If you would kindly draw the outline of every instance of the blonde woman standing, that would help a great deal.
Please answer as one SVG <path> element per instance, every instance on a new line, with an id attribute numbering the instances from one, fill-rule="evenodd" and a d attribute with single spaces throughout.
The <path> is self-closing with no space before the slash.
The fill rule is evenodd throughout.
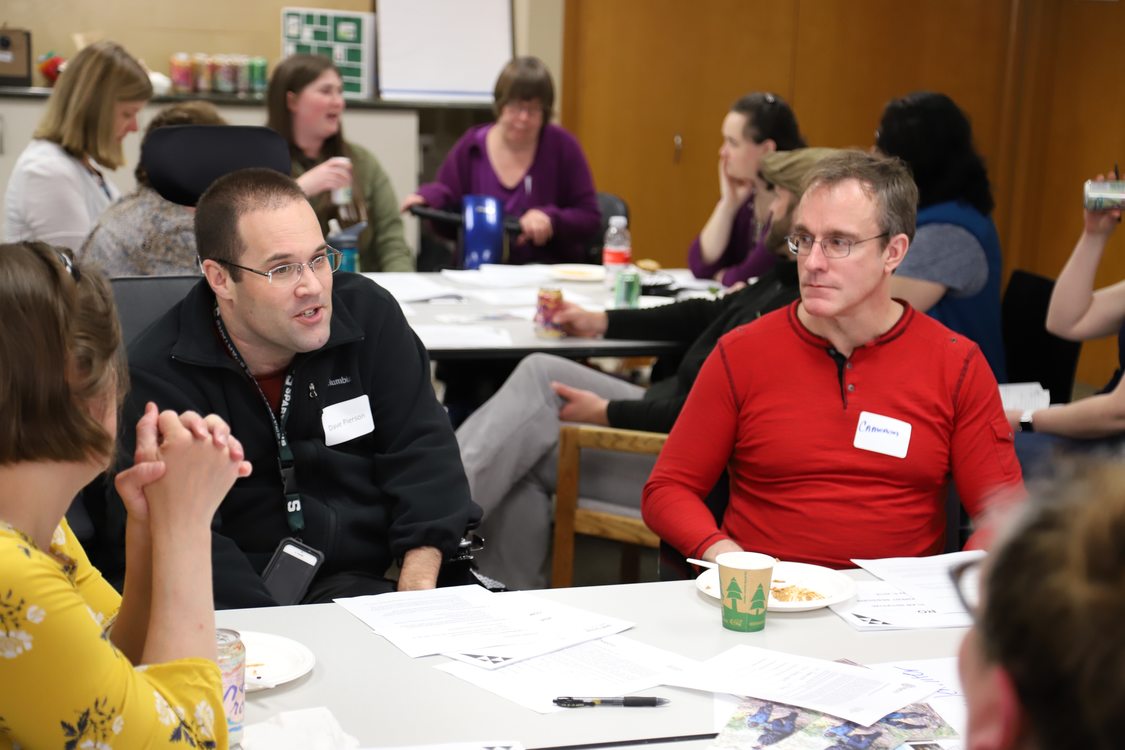
<path id="1" fill-rule="evenodd" d="M 102 212 L 121 195 L 103 173 L 125 164 L 121 144 L 126 135 L 137 130 L 137 115 L 154 93 L 146 70 L 115 42 L 103 41 L 87 46 L 68 62 L 48 100 L 46 112 L 31 141 L 18 158 L 7 187 L 3 241 L 37 240 L 78 250 Z"/>

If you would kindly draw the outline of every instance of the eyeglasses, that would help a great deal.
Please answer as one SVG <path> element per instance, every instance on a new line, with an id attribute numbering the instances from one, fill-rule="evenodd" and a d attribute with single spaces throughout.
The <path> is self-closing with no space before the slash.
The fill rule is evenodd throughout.
<path id="1" fill-rule="evenodd" d="M 521 102 L 511 101 L 504 105 L 504 108 L 513 114 L 525 114 L 533 117 L 542 115 L 544 111 L 542 104 L 537 101 L 525 101 Z"/>
<path id="2" fill-rule="evenodd" d="M 981 605 L 982 577 L 982 572 L 981 568 L 985 558 L 980 557 L 957 564 L 949 570 L 949 575 L 961 603 L 969 614 L 975 619 Z"/>
<path id="3" fill-rule="evenodd" d="M 325 270 L 329 276 L 338 270 L 342 261 L 342 252 L 325 244 L 325 252 L 314 257 L 306 263 L 291 263 L 279 265 L 267 271 L 262 271 L 227 261 L 221 261 L 224 265 L 246 271 L 266 278 L 270 284 L 283 287 L 295 285 L 300 278 L 306 265 L 313 273 L 324 275 Z"/>
<path id="4" fill-rule="evenodd" d="M 790 252 L 795 255 L 810 255 L 815 244 L 820 244 L 826 258 L 843 258 L 848 256 L 855 245 L 889 236 L 889 233 L 885 232 L 872 237 L 856 240 L 847 237 L 833 236 L 817 239 L 812 235 L 804 233 L 790 235 L 785 238 Z"/>

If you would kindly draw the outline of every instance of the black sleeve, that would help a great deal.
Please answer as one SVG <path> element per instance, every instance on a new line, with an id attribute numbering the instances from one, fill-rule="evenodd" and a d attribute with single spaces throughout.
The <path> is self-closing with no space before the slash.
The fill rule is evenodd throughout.
<path id="1" fill-rule="evenodd" d="M 610 401 L 607 407 L 607 418 L 611 427 L 658 432 L 670 432 L 674 423 L 680 412 L 686 399 L 686 394 L 674 393 L 662 398 L 649 398 L 630 400 L 618 400 Z"/>
<path id="2" fill-rule="evenodd" d="M 380 323 L 363 348 L 367 357 L 366 370 L 372 374 L 368 389 L 376 431 L 375 473 L 381 491 L 391 502 L 391 522 L 388 530 L 390 551 L 399 560 L 410 549 L 426 546 L 437 547 L 445 556 L 453 553 L 470 522 L 480 521 L 481 510 L 471 499 L 458 445 L 448 416 L 436 398 L 430 379 L 429 359 L 424 347 L 407 323 L 398 304 L 388 297 L 377 312 Z"/>
<path id="3" fill-rule="evenodd" d="M 653 308 L 630 310 L 612 310 L 607 312 L 608 327 L 604 338 L 617 339 L 653 339 L 679 341 L 687 345 L 694 341 L 725 309 L 728 297 L 716 300 L 693 299 Z"/>

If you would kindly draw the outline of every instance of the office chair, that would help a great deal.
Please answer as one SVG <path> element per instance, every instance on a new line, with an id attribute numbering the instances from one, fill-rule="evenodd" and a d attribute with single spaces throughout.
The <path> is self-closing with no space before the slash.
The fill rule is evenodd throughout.
<path id="1" fill-rule="evenodd" d="M 587 251 L 587 262 L 598 265 L 602 264 L 602 246 L 605 233 L 609 225 L 610 217 L 618 215 L 629 218 L 629 209 L 627 203 L 620 197 L 614 194 L 606 192 L 597 192 L 597 200 L 601 216 L 600 233 L 592 239 Z"/>
<path id="2" fill-rule="evenodd" d="M 1055 282 L 1049 278 L 1019 269 L 1013 271 L 1002 299 L 1002 327 L 1009 382 L 1038 382 L 1050 392 L 1052 403 L 1067 403 L 1071 400 L 1081 343 L 1066 340 L 1047 332 L 1045 325 L 1047 311 Z"/>

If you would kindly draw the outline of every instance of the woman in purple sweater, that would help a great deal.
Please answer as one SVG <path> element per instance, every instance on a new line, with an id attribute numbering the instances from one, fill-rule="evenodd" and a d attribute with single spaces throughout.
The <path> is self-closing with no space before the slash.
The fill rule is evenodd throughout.
<path id="1" fill-rule="evenodd" d="M 516 264 L 531 263 L 585 262 L 586 250 L 601 228 L 601 218 L 592 177 L 585 157 L 576 139 L 561 127 L 550 123 L 554 96 L 553 80 L 542 61 L 534 57 L 517 57 L 506 65 L 495 84 L 494 99 L 495 123 L 476 126 L 465 133 L 448 154 L 438 172 L 436 182 L 424 184 L 401 203 L 404 212 L 414 205 L 427 205 L 439 209 L 460 211 L 463 196 L 477 193 L 498 198 L 506 215 L 520 217 L 521 234 L 510 250 L 508 262 Z"/>
<path id="2" fill-rule="evenodd" d="M 805 147 L 795 116 L 788 104 L 776 94 L 756 92 L 741 97 L 734 104 L 722 123 L 723 142 L 719 152 L 719 176 L 720 198 L 702 230 L 689 248 L 688 263 L 695 277 L 716 279 L 726 286 L 761 275 L 772 267 L 777 256 L 764 244 L 770 225 L 755 212 L 754 186 L 761 158 L 770 152 L 792 150 Z"/>

